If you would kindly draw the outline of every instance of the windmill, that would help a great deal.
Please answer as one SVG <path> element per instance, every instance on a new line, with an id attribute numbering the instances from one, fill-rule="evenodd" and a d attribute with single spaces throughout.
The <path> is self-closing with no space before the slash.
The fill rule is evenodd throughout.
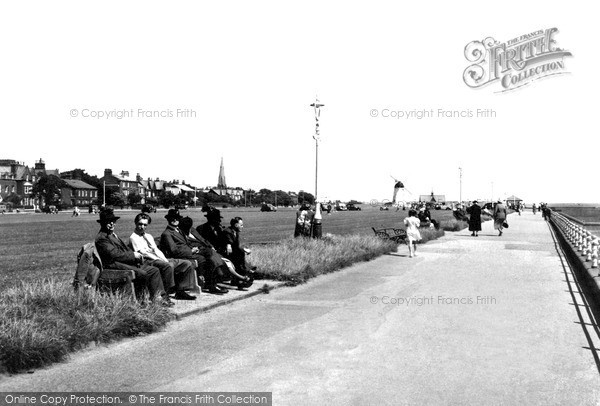
<path id="1" fill-rule="evenodd" d="M 392 203 L 394 205 L 396 204 L 396 200 L 398 192 L 398 191 L 402 189 L 407 191 L 410 194 L 412 194 L 409 190 L 405 188 L 403 183 L 399 180 L 390 175 L 395 182 L 394 187 L 394 189 Z"/>

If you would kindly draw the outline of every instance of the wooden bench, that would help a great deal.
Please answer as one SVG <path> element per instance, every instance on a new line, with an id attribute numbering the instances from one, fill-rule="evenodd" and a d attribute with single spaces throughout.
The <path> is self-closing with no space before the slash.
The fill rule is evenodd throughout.
<path id="1" fill-rule="evenodd" d="M 377 229 L 373 227 L 372 228 L 376 236 L 380 238 L 393 241 L 399 244 L 404 242 L 407 236 L 405 229 L 395 228 L 385 228 Z"/>
<path id="2" fill-rule="evenodd" d="M 136 273 L 132 270 L 126 270 L 104 269 L 99 255 L 98 254 L 94 242 L 86 244 L 81 248 L 77 257 L 77 268 L 74 279 L 73 285 L 76 289 L 81 288 L 96 288 L 100 290 L 108 290 L 112 291 L 121 290 L 135 297 L 135 290 L 133 282 Z"/>

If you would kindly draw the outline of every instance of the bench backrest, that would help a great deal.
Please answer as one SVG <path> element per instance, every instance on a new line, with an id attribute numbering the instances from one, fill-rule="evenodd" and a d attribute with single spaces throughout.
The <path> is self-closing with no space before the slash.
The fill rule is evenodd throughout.
<path id="1" fill-rule="evenodd" d="M 76 287 L 87 284 L 88 285 L 95 286 L 102 270 L 102 263 L 97 251 L 94 242 L 83 245 L 77 256 L 77 267 L 73 281 L 73 285 Z"/>

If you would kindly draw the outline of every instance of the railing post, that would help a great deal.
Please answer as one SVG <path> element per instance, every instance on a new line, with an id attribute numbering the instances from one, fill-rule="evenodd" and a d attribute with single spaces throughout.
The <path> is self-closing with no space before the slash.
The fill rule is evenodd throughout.
<path id="1" fill-rule="evenodd" d="M 591 261 L 592 245 L 591 247 L 592 236 L 590 232 L 586 230 L 586 262 L 587 262 Z"/>
<path id="2" fill-rule="evenodd" d="M 598 266 L 598 239 L 596 238 L 595 237 L 592 241 L 592 252 L 591 256 L 592 262 L 592 268 L 597 268 Z"/>

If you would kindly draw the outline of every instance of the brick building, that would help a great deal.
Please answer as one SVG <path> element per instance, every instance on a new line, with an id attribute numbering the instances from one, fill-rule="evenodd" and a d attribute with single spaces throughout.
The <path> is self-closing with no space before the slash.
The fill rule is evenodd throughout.
<path id="1" fill-rule="evenodd" d="M 74 206 L 86 206 L 97 203 L 98 191 L 95 187 L 88 184 L 80 180 L 74 179 L 62 179 L 61 194 L 61 203 L 65 205 Z"/>

